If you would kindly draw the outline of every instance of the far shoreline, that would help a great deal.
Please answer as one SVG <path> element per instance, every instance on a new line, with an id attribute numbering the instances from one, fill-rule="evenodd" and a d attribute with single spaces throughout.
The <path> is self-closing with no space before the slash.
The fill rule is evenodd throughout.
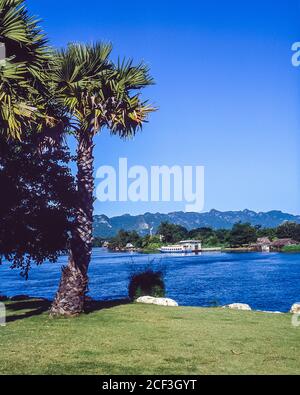
<path id="1" fill-rule="evenodd" d="M 93 247 L 93 249 L 102 249 L 106 250 L 110 253 L 115 254 L 126 254 L 130 255 L 137 254 L 153 255 L 168 256 L 189 256 L 207 254 L 213 254 L 222 253 L 226 254 L 235 253 L 259 253 L 264 255 L 280 253 L 287 254 L 300 254 L 300 248 L 296 250 L 282 250 L 266 252 L 262 251 L 252 250 L 248 248 L 227 248 L 219 250 L 218 249 L 214 250 L 205 250 L 197 252 L 189 253 L 161 253 L 160 251 L 152 250 L 138 250 L 134 251 L 120 250 L 118 251 L 101 247 Z"/>

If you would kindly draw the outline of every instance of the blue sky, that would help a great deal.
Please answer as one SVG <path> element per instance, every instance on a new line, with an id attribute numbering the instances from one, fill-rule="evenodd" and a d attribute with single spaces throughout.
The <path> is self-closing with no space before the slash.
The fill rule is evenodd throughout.
<path id="1" fill-rule="evenodd" d="M 96 138 L 95 159 L 96 168 L 102 165 L 117 165 L 119 157 L 127 157 L 130 165 L 183 165 L 205 165 L 205 211 L 215 208 L 219 210 L 236 210 L 248 208 L 257 211 L 280 210 L 300 214 L 300 69 L 291 65 L 291 46 L 296 41 L 300 41 L 299 1 L 275 2 L 270 0 L 234 1 L 199 1 L 185 0 L 140 2 L 134 0 L 127 2 L 116 0 L 112 2 L 63 0 L 53 3 L 37 0 L 27 0 L 31 11 L 40 17 L 53 45 L 62 46 L 71 41 L 89 42 L 98 40 L 111 41 L 114 46 L 113 56 L 132 57 L 137 61 L 143 60 L 150 65 L 156 84 L 143 94 L 159 107 L 159 111 L 151 117 L 150 122 L 134 140 L 125 142 L 105 132 Z M 126 213 L 167 212 L 183 210 L 186 203 L 175 202 L 165 203 L 95 203 L 96 213 L 104 213 L 110 216 Z"/>

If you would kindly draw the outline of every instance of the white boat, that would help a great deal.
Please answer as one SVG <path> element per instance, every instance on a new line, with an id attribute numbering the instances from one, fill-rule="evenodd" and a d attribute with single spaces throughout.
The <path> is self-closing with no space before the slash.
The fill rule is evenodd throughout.
<path id="1" fill-rule="evenodd" d="M 201 245 L 201 241 L 195 240 L 188 240 L 184 241 L 179 242 L 179 244 L 175 245 L 164 246 L 159 249 L 160 253 L 178 253 L 182 254 L 183 253 L 187 253 L 200 252 L 202 247 Z"/>

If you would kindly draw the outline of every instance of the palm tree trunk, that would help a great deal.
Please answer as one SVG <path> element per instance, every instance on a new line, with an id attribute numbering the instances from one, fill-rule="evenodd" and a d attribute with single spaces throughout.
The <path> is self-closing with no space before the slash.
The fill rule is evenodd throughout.
<path id="1" fill-rule="evenodd" d="M 93 195 L 94 188 L 93 167 L 93 138 L 92 133 L 80 132 L 78 138 L 77 162 L 78 172 L 77 177 L 78 199 L 78 204 L 76 212 L 76 218 L 72 234 L 71 247 L 68 265 L 62 269 L 62 275 L 58 291 L 50 311 L 51 316 L 61 315 L 68 316 L 77 315 L 83 312 L 88 283 L 88 269 L 91 257 L 93 236 L 92 237 L 93 223 L 93 204 L 94 200 Z"/>

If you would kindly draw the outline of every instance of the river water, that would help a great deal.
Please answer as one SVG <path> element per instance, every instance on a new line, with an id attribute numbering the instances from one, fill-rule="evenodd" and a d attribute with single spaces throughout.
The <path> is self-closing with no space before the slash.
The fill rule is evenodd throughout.
<path id="1" fill-rule="evenodd" d="M 189 306 L 211 306 L 222 305 L 235 302 L 248 303 L 253 309 L 262 310 L 287 312 L 293 303 L 300 301 L 300 254 L 274 253 L 205 253 L 197 255 L 154 255 L 115 253 L 111 253 L 104 249 L 99 248 L 94 250 L 89 272 L 90 282 L 90 296 L 98 300 L 120 299 L 127 297 L 128 282 L 131 273 L 150 267 L 158 268 L 164 272 L 167 293 L 167 297 L 175 299 L 180 305 Z M 67 257 L 62 256 L 56 264 L 46 263 L 39 267 L 33 266 L 27 281 L 20 276 L 17 270 L 11 270 L 7 264 L 0 265 L 0 294 L 10 296 L 21 294 L 52 299 L 58 287 L 61 266 L 67 264 Z"/>

